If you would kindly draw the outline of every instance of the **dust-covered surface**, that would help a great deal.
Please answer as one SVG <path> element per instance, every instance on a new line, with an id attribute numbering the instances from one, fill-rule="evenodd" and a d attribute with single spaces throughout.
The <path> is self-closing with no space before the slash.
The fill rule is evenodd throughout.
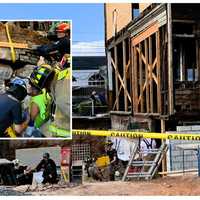
<path id="1" fill-rule="evenodd" d="M 113 182 L 95 182 L 85 183 L 82 185 L 71 184 L 61 185 L 56 185 L 52 186 L 52 185 L 41 187 L 35 190 L 30 188 L 30 186 L 19 186 L 14 188 L 10 187 L 0 187 L 0 195 L 75 195 L 79 196 L 88 195 L 144 195 L 142 196 L 151 195 L 200 195 L 200 178 L 195 175 L 185 175 L 183 176 L 158 178 L 154 180 L 150 181 L 145 181 L 123 182 L 119 181 Z"/>

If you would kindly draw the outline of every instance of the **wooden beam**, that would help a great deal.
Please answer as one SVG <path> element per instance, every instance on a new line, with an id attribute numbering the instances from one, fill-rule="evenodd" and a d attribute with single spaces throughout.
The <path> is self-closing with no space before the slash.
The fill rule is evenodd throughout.
<path id="1" fill-rule="evenodd" d="M 126 44 L 124 39 L 122 43 L 123 49 L 123 73 L 124 87 L 124 107 L 125 111 L 128 111 L 128 107 L 127 94 L 128 90 L 127 92 L 127 84 L 126 69 Z"/>
<path id="2" fill-rule="evenodd" d="M 136 47 L 133 47 L 134 49 L 133 48 L 134 54 L 133 70 L 134 74 L 133 72 L 134 86 L 133 86 L 134 88 L 134 112 L 138 112 L 138 73 L 137 58 L 137 54 Z"/>
<path id="3" fill-rule="evenodd" d="M 148 65 L 149 67 L 148 62 L 148 42 L 146 38 L 145 41 L 145 56 L 146 60 L 145 69 L 146 86 L 146 112 L 148 113 L 150 112 L 149 103 L 149 74 Z"/>
<path id="4" fill-rule="evenodd" d="M 158 84 L 158 80 L 155 74 L 153 73 L 152 72 L 152 77 L 156 84 L 157 86 Z"/>
<path id="5" fill-rule="evenodd" d="M 150 112 L 152 113 L 154 112 L 153 107 L 153 85 L 152 70 L 152 39 L 150 35 L 149 40 L 149 69 L 150 67 L 149 71 L 150 81 L 149 79 L 150 87 Z"/>
<path id="6" fill-rule="evenodd" d="M 165 133 L 166 131 L 166 125 L 165 127 L 166 124 L 164 119 L 161 119 L 161 133 Z"/>
<path id="7" fill-rule="evenodd" d="M 168 41 L 168 99 L 169 111 L 168 111 L 171 116 L 174 112 L 174 99 L 173 82 L 173 66 L 172 49 L 172 19 L 171 8 L 171 4 L 168 3 L 167 6 L 167 23 Z"/>
<path id="8" fill-rule="evenodd" d="M 124 88 L 124 84 L 122 79 L 119 73 L 117 73 L 117 77 L 119 80 L 121 84 L 122 85 L 120 86 Z M 111 60 L 112 66 L 114 67 L 115 71 L 117 70 L 116 66 L 112 58 Z M 131 100 L 131 98 L 128 92 L 126 91 L 125 91 L 129 100 L 130 102 Z M 117 94 L 121 92 L 118 92 L 120 91 L 118 87 L 118 90 Z"/>
<path id="9" fill-rule="evenodd" d="M 12 43 L 12 45 L 14 48 L 17 48 L 22 49 L 20 48 L 24 49 L 28 49 L 28 44 L 24 43 Z M 11 46 L 11 44 L 8 42 L 0 42 L 0 47 L 10 48 Z"/>
<path id="10" fill-rule="evenodd" d="M 161 77 L 160 62 L 160 34 L 159 29 L 157 33 L 156 31 L 156 49 L 157 65 L 157 112 L 160 113 L 161 113 Z"/>
<path id="11" fill-rule="evenodd" d="M 116 109 L 118 112 L 119 108 L 119 97 L 117 96 L 118 92 L 118 62 L 117 58 L 118 60 L 117 55 L 117 46 L 115 46 L 114 49 L 114 54 L 115 62 L 112 64 L 115 65 L 115 87 L 116 101 Z M 111 60 L 112 62 L 112 59 Z"/>
<path id="12" fill-rule="evenodd" d="M 140 91 L 141 100 L 140 101 L 141 111 L 143 114 L 144 110 L 144 106 L 143 91 L 143 73 L 142 69 L 143 71 L 142 66 L 142 61 L 141 52 L 142 48 L 141 47 L 141 43 L 139 43 L 139 51 L 140 49 L 139 58 L 139 77 Z"/>
<path id="13" fill-rule="evenodd" d="M 135 92 L 135 86 L 136 88 L 135 83 L 134 69 L 135 65 L 135 48 L 131 46 L 133 45 L 130 43 L 131 55 L 130 53 L 131 59 L 131 88 L 132 104 L 132 113 L 136 112 L 135 111 L 135 101 L 136 97 Z"/>
<path id="14" fill-rule="evenodd" d="M 142 93 L 143 93 L 146 88 L 146 80 L 142 88 Z M 142 95 L 141 93 L 138 99 L 138 105 L 139 103 L 140 102 L 142 98 Z"/>
<path id="15" fill-rule="evenodd" d="M 145 31 L 144 31 L 138 35 L 139 36 L 134 37 L 132 41 L 133 45 L 137 45 L 138 44 L 142 41 L 143 41 L 151 35 L 158 31 L 159 25 L 160 24 L 156 21 L 149 25 L 150 26 L 146 28 Z"/>
<path id="16" fill-rule="evenodd" d="M 197 76 L 198 82 L 200 79 L 200 59 L 199 46 L 199 41 L 200 40 L 196 39 L 196 60 L 197 72 Z"/>

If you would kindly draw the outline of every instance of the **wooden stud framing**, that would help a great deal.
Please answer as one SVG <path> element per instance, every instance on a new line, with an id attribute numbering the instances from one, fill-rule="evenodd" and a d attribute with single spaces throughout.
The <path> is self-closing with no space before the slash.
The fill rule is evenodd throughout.
<path id="1" fill-rule="evenodd" d="M 115 64 L 115 87 L 116 101 L 116 109 L 118 112 L 119 108 L 119 97 L 117 96 L 118 92 L 118 68 L 117 53 L 117 45 L 116 47 L 115 45 L 114 50 L 115 63 L 112 64 Z"/>
<path id="2" fill-rule="evenodd" d="M 134 63 L 132 67 L 133 67 L 133 71 L 134 71 L 133 75 L 134 85 L 134 95 L 135 93 L 134 98 L 134 105 L 135 109 L 134 110 L 137 114 L 138 112 L 138 72 L 137 68 L 138 70 L 137 63 L 137 54 L 136 47 L 133 48 L 134 54 L 134 60 L 133 64 Z"/>
<path id="3" fill-rule="evenodd" d="M 149 40 L 149 69 L 150 67 L 149 72 L 149 78 L 150 80 L 149 79 L 150 85 L 150 112 L 153 113 L 153 87 L 152 72 L 152 39 L 150 35 Z"/>
<path id="4" fill-rule="evenodd" d="M 171 10 L 171 4 L 168 3 L 167 6 L 167 24 L 168 40 L 168 96 L 169 110 L 168 112 L 171 116 L 174 112 L 174 108 L 173 91 L 173 66 L 172 49 L 172 27 Z"/>
<path id="5" fill-rule="evenodd" d="M 159 29 L 156 33 L 156 49 L 157 65 L 157 112 L 160 113 L 161 113 L 161 83 L 160 76 L 161 78 L 160 65 L 160 34 Z"/>
<path id="6" fill-rule="evenodd" d="M 146 111 L 148 114 L 150 110 L 149 105 L 149 77 L 148 62 L 148 42 L 146 38 L 145 41 L 145 56 L 146 60 L 145 69 L 146 85 Z"/>
<path id="7" fill-rule="evenodd" d="M 119 104 L 119 96 L 122 88 L 124 89 L 124 93 L 126 93 L 126 95 L 129 101 L 131 102 L 131 97 L 127 90 L 126 88 L 125 90 L 125 86 L 123 81 L 119 73 L 118 72 L 116 65 L 112 58 L 111 57 L 111 62 L 114 69 L 116 73 L 117 79 L 118 80 L 120 81 L 120 89 L 119 87 L 115 89 L 118 91 L 116 91 L 116 95 L 115 99 L 116 98 L 115 102 L 113 106 L 113 110 L 114 110 L 117 104 L 118 102 Z M 126 66 L 125 65 L 126 72 L 126 74 L 128 70 L 130 65 L 130 60 Z"/>
<path id="8" fill-rule="evenodd" d="M 141 47 L 141 43 L 139 43 L 139 78 L 140 92 L 141 99 L 140 102 L 141 111 L 143 114 L 144 110 L 144 106 L 143 91 L 143 73 L 142 69 L 143 71 L 142 66 L 142 62 L 141 53 L 142 49 Z"/>
<path id="9" fill-rule="evenodd" d="M 127 91 L 126 93 L 127 89 L 127 85 L 126 74 L 126 44 L 124 39 L 122 43 L 123 49 L 123 74 L 124 88 L 124 107 L 125 111 L 128 111 L 128 106 L 127 95 Z"/>

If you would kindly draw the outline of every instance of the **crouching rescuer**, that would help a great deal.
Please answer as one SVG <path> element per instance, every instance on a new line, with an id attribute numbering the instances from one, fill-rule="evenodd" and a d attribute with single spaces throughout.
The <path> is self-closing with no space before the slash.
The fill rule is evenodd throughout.
<path id="1" fill-rule="evenodd" d="M 36 66 L 33 71 L 30 77 L 30 81 L 31 89 L 30 93 L 31 97 L 30 102 L 30 122 L 25 134 L 25 137 L 43 137 L 47 136 L 46 132 L 43 128 L 47 122 L 50 118 L 51 112 L 51 107 L 53 103 L 53 100 L 51 96 L 51 89 L 50 91 L 51 84 L 54 78 L 55 74 L 54 70 L 48 65 L 43 65 L 39 66 Z"/>
<path id="2" fill-rule="evenodd" d="M 21 103 L 27 95 L 27 91 L 26 82 L 21 79 L 17 78 L 13 80 L 12 80 L 9 88 L 5 93 L 0 95 L 0 137 L 14 137 L 21 136 L 23 132 L 27 127 L 30 118 L 28 113 L 24 114 L 24 116 L 23 116 Z"/>
<path id="3" fill-rule="evenodd" d="M 26 132 L 26 137 L 50 137 L 54 136 L 59 137 L 68 137 L 66 136 L 70 132 L 66 130 L 68 127 L 65 128 L 64 123 L 54 126 L 56 121 L 60 116 L 55 115 L 59 105 L 57 99 L 62 99 L 60 100 L 65 101 L 65 94 L 67 91 L 62 90 L 63 87 L 66 88 L 65 85 L 58 85 L 61 87 L 57 87 L 58 83 L 58 75 L 57 71 L 50 66 L 51 65 L 43 64 L 41 66 L 37 66 L 33 71 L 30 77 L 31 91 L 30 115 L 30 121 L 29 126 Z M 59 131 L 61 132 L 61 135 L 55 133 L 50 129 L 53 125 L 54 128 L 60 127 Z M 62 93 L 57 94 L 61 89 Z M 64 122 L 67 123 L 65 118 Z M 55 132 L 57 133 L 57 128 Z"/>

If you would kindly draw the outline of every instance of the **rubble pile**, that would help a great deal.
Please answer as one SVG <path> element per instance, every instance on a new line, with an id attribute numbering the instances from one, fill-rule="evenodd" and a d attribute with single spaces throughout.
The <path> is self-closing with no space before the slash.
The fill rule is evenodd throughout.
<path id="1" fill-rule="evenodd" d="M 39 60 L 39 56 L 33 52 L 32 48 L 36 45 L 40 45 L 49 43 L 49 40 L 42 34 L 38 31 L 35 31 L 27 29 L 21 28 L 12 23 L 8 23 L 8 27 L 10 36 L 12 43 L 15 43 L 21 45 L 26 45 L 26 48 L 16 48 L 14 45 L 14 48 L 16 60 L 18 60 L 25 63 L 34 64 Z M 11 50 L 8 45 L 4 47 L 3 44 L 0 48 L 0 59 L 3 60 L 11 61 L 12 60 L 11 55 Z M 0 24 L 0 41 L 3 42 L 9 42 L 5 26 L 5 24 L 1 23 Z M 16 68 L 20 68 L 19 66 Z"/>

